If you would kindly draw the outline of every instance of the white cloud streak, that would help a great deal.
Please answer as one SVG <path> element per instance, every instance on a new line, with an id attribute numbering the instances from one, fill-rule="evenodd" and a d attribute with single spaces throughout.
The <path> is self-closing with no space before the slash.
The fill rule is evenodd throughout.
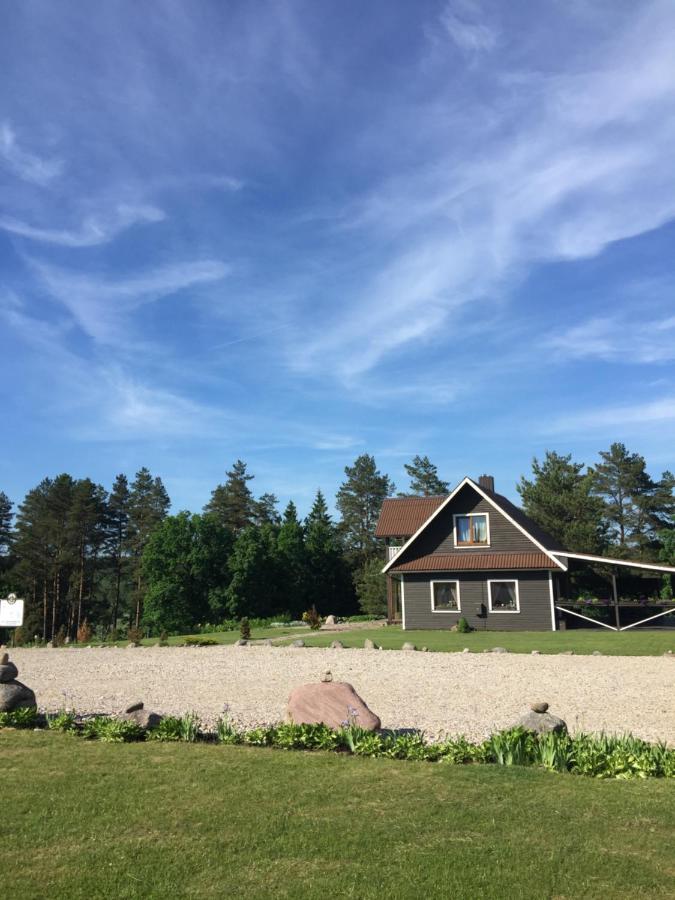
<path id="1" fill-rule="evenodd" d="M 15 175 L 25 181 L 41 186 L 45 186 L 62 174 L 64 165 L 62 160 L 54 158 L 43 158 L 25 149 L 18 144 L 15 132 L 9 122 L 3 122 L 0 126 L 0 162 L 4 163 L 5 167 Z"/>
<path id="2" fill-rule="evenodd" d="M 581 413 L 568 415 L 557 418 L 544 430 L 551 434 L 605 431 L 611 428 L 625 430 L 638 426 L 659 425 L 675 422 L 675 396 L 666 396 L 658 399 L 627 405 L 613 405 L 587 410 Z"/>
<path id="3" fill-rule="evenodd" d="M 484 21 L 479 21 L 480 11 L 478 6 L 465 0 L 461 3 L 457 2 L 450 2 L 440 14 L 440 24 L 450 38 L 461 50 L 471 53 L 482 52 L 491 50 L 497 45 L 498 35 L 496 29 Z"/>
<path id="4" fill-rule="evenodd" d="M 102 213 L 85 217 L 81 227 L 76 230 L 35 227 L 9 216 L 0 216 L 0 229 L 24 238 L 64 247 L 76 248 L 96 246 L 107 243 L 124 230 L 138 224 L 158 223 L 166 218 L 164 212 L 156 207 L 149 205 L 132 205 L 120 204 L 111 213 Z"/>
<path id="5" fill-rule="evenodd" d="M 675 316 L 660 318 L 648 318 L 644 316 L 638 320 L 625 316 L 614 316 L 594 317 L 563 330 L 547 342 L 548 347 L 560 353 L 564 359 L 597 359 L 607 362 L 620 362 L 624 364 L 649 364 L 666 362 L 675 359 Z"/>

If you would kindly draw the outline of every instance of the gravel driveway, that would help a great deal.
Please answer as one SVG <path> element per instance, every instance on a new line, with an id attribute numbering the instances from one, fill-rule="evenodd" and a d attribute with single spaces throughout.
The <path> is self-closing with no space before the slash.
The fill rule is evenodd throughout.
<path id="1" fill-rule="evenodd" d="M 364 650 L 251 646 L 246 647 L 174 648 L 17 649 L 11 652 L 22 680 L 36 691 L 39 707 L 53 712 L 66 704 L 78 712 L 117 712 L 130 701 L 143 700 L 148 708 L 175 715 L 194 710 L 211 725 L 227 705 L 230 717 L 245 727 L 282 720 L 290 689 L 304 682 L 317 681 L 326 669 L 338 680 L 350 682 L 387 728 L 421 728 L 431 737 L 462 733 L 475 740 L 514 723 L 535 699 L 548 701 L 552 712 L 564 718 L 572 731 L 629 732 L 650 740 L 663 739 L 675 745 L 675 657 L 609 657 L 550 655 L 434 653 Z"/>

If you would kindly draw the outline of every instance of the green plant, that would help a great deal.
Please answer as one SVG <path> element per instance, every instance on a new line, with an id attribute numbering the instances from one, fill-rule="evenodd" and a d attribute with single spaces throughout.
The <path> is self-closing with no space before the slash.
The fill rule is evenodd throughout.
<path id="1" fill-rule="evenodd" d="M 187 637 L 183 643 L 184 646 L 189 647 L 195 647 L 218 646 L 219 642 L 215 639 L 211 638 L 197 637 Z"/>
<path id="2" fill-rule="evenodd" d="M 519 726 L 514 728 L 502 731 L 493 735 L 485 742 L 487 754 L 499 765 L 527 765 L 532 763 L 535 757 L 535 736 Z"/>
<path id="3" fill-rule="evenodd" d="M 89 643 L 92 639 L 93 633 L 93 629 L 86 619 L 78 626 L 76 634 L 76 639 L 78 643 Z"/>
<path id="4" fill-rule="evenodd" d="M 469 624 L 466 618 L 462 616 L 457 622 L 457 632 L 462 633 L 470 633 L 473 629 Z"/>
<path id="5" fill-rule="evenodd" d="M 47 727 L 52 730 L 68 733 L 72 733 L 77 731 L 76 717 L 74 713 L 62 710 L 58 713 L 47 717 Z"/>
<path id="6" fill-rule="evenodd" d="M 131 643 L 135 646 L 140 646 L 142 640 L 144 636 L 144 631 L 143 627 L 130 627 L 127 632 L 127 636 L 130 643 Z"/>
<path id="7" fill-rule="evenodd" d="M 251 639 L 251 629 L 249 620 L 247 617 L 243 617 L 240 622 L 240 628 L 239 626 L 240 635 L 240 639 L 248 641 Z"/>
<path id="8" fill-rule="evenodd" d="M 184 742 L 194 743 L 199 739 L 201 732 L 201 721 L 195 712 L 184 715 L 180 720 L 180 740 Z"/>
<path id="9" fill-rule="evenodd" d="M 52 643 L 53 647 L 60 647 L 64 646 L 66 639 L 66 630 L 64 625 L 61 625 L 52 639 Z"/>
<path id="10" fill-rule="evenodd" d="M 158 644 L 160 647 L 164 647 L 168 646 L 168 634 L 163 628 L 160 632 Z"/>
<path id="11" fill-rule="evenodd" d="M 318 612 L 314 603 L 311 608 L 303 613 L 302 618 L 303 622 L 309 625 L 310 629 L 315 630 L 320 629 L 323 622 L 322 618 Z"/>
<path id="12" fill-rule="evenodd" d="M 0 728 L 4 727 L 21 729 L 24 728 L 31 728 L 35 727 L 38 718 L 38 714 L 35 707 L 25 707 L 7 712 L 0 712 Z"/>
<path id="13" fill-rule="evenodd" d="M 218 743 L 231 745 L 232 744 L 238 744 L 242 742 L 242 736 L 226 715 L 224 715 L 217 720 L 216 727 L 216 738 Z"/>
<path id="14" fill-rule="evenodd" d="M 182 718 L 173 716 L 164 716 L 158 725 L 148 731 L 147 736 L 149 740 L 164 742 L 178 741 L 182 740 Z"/>
<path id="15" fill-rule="evenodd" d="M 275 729 L 270 727 L 259 727 L 246 732 L 243 735 L 243 743 L 256 746 L 270 746 L 273 742 Z"/>
<path id="16" fill-rule="evenodd" d="M 89 740 L 98 740 L 108 743 L 121 743 L 142 740 L 146 737 L 144 730 L 135 722 L 104 716 L 96 716 L 87 720 L 82 724 L 81 733 L 82 737 Z"/>

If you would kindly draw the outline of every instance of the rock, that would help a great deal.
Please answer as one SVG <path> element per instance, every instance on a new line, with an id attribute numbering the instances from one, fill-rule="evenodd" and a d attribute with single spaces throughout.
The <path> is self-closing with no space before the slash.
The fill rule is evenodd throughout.
<path id="1" fill-rule="evenodd" d="M 546 702 L 536 702 L 531 705 L 531 710 L 537 713 L 546 713 L 550 705 Z"/>
<path id="2" fill-rule="evenodd" d="M 301 639 L 297 639 L 292 642 L 291 647 L 298 648 L 305 647 L 305 641 Z"/>
<path id="3" fill-rule="evenodd" d="M 266 646 L 274 646 L 273 642 L 271 638 L 268 638 L 261 641 L 261 645 Z"/>
<path id="4" fill-rule="evenodd" d="M 532 650 L 531 653 L 531 655 L 541 655 L 539 650 Z"/>
<path id="5" fill-rule="evenodd" d="M 133 642 L 129 642 L 126 646 L 127 650 L 128 649 L 136 648 L 138 645 Z"/>
<path id="6" fill-rule="evenodd" d="M 123 711 L 125 714 L 129 714 L 135 712 L 144 708 L 144 704 L 141 700 L 130 704 Z"/>
<path id="7" fill-rule="evenodd" d="M 333 678 L 331 671 L 327 671 L 322 675 L 321 679 L 321 683 L 328 683 L 332 682 Z"/>
<path id="8" fill-rule="evenodd" d="M 52 641 L 48 641 L 50 642 L 47 642 L 46 646 L 48 649 L 52 649 L 53 647 L 54 646 Z"/>
<path id="9" fill-rule="evenodd" d="M 30 688 L 18 681 L 12 679 L 12 681 L 0 683 L 0 712 L 10 712 L 22 708 L 33 708 L 37 706 L 35 694 Z"/>
<path id="10" fill-rule="evenodd" d="M 597 650 L 594 650 L 591 655 L 595 656 L 599 656 L 603 655 L 601 651 Z"/>
<path id="11" fill-rule="evenodd" d="M 489 651 L 492 653 L 507 653 L 509 652 L 506 648 L 500 647 L 494 647 Z"/>
<path id="12" fill-rule="evenodd" d="M 570 650 L 566 651 L 563 651 L 562 655 L 575 655 L 575 654 L 574 650 Z"/>
<path id="13" fill-rule="evenodd" d="M 331 627 L 331 626 L 335 626 L 337 624 L 335 615 L 329 615 L 325 618 L 324 625 L 324 626 Z"/>
<path id="14" fill-rule="evenodd" d="M 517 724 L 526 730 L 537 734 L 541 734 L 550 732 L 563 733 L 567 732 L 567 725 L 563 720 L 553 715 L 547 711 L 541 712 L 537 712 L 533 709 L 526 714 Z M 535 704 L 539 706 L 546 706 L 548 710 L 548 704 Z"/>
<path id="15" fill-rule="evenodd" d="M 365 639 L 364 644 L 364 649 L 376 649 L 376 645 L 375 644 L 371 639 Z"/>
<path id="16" fill-rule="evenodd" d="M 335 640 L 331 642 L 330 647 L 332 649 L 344 649 L 344 645 L 341 641 L 337 640 Z"/>
<path id="17" fill-rule="evenodd" d="M 6 683 L 15 680 L 18 676 L 18 670 L 15 664 L 9 661 L 5 653 L 3 658 L 7 659 L 5 663 L 0 663 L 0 683 Z"/>
<path id="18" fill-rule="evenodd" d="M 289 696 L 287 712 L 289 720 L 297 724 L 315 724 L 322 723 L 335 730 L 342 728 L 348 722 L 370 731 L 378 730 L 381 726 L 380 718 L 372 712 L 350 684 L 332 681 L 303 685 L 294 689 Z"/>
<path id="19" fill-rule="evenodd" d="M 471 653 L 470 648 L 466 647 L 465 647 L 462 652 L 463 653 Z"/>
<path id="20" fill-rule="evenodd" d="M 425 646 L 424 645 L 421 649 L 421 652 L 428 652 L 428 648 Z"/>
<path id="21" fill-rule="evenodd" d="M 663 656 L 668 656 L 672 657 L 673 656 L 673 652 L 672 650 L 668 650 L 664 652 Z"/>
<path id="22" fill-rule="evenodd" d="M 449 630 L 452 632 L 456 632 L 458 631 L 458 627 L 457 623 L 456 623 L 452 625 L 452 626 Z"/>
<path id="23" fill-rule="evenodd" d="M 414 651 L 416 650 L 416 646 L 414 643 L 410 642 L 406 642 L 402 645 L 401 649 L 404 651 Z"/>
<path id="24" fill-rule="evenodd" d="M 235 646 L 246 646 L 248 645 L 248 641 L 246 639 L 240 638 L 235 642 Z"/>
<path id="25" fill-rule="evenodd" d="M 4 652 L 0 658 L 0 665 L 6 665 L 9 661 L 9 654 L 5 652 Z"/>

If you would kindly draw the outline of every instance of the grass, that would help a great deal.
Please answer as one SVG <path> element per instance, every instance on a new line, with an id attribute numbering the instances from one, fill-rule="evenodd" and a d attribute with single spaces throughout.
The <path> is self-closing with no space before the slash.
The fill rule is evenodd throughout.
<path id="1" fill-rule="evenodd" d="M 559 653 L 572 650 L 577 654 L 591 654 L 595 649 L 607 655 L 626 655 L 637 656 L 660 655 L 669 650 L 675 651 L 675 631 L 643 631 L 633 630 L 621 633 L 611 632 L 604 629 L 555 632 L 486 632 L 476 631 L 466 634 L 439 630 L 403 631 L 398 625 L 340 633 L 322 633 L 302 636 L 308 646 L 329 646 L 333 640 L 338 639 L 347 647 L 363 647 L 364 639 L 369 638 L 386 649 L 400 649 L 404 642 L 412 642 L 419 648 L 425 646 L 431 651 L 461 651 L 465 646 L 476 653 L 499 645 L 514 653 L 530 653 L 534 648 L 543 653 Z"/>
<path id="2" fill-rule="evenodd" d="M 3 893 L 14 900 L 52 896 L 61 898 L 266 897 L 285 898 L 450 896 L 460 898 L 673 897 L 672 835 L 675 828 L 675 783 L 599 781 L 518 768 L 436 765 L 209 745 L 163 744 L 110 745 L 80 741 L 66 734 L 2 731 L 0 737 L 6 840 L 0 843 Z"/>

